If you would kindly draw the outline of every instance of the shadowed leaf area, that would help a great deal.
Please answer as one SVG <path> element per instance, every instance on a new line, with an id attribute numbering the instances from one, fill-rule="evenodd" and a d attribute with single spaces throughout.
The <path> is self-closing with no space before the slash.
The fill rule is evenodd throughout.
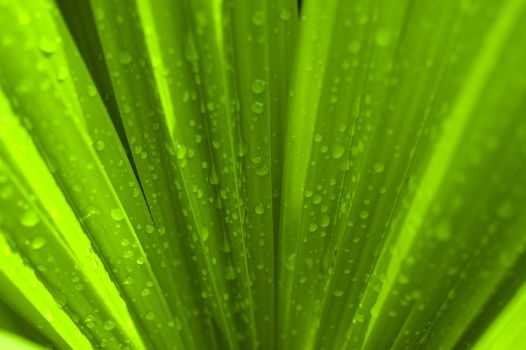
<path id="1" fill-rule="evenodd" d="M 526 287 L 526 0 L 0 0 L 0 350 L 70 349 L 293 350 L 462 350 L 514 350 L 524 348 Z"/>

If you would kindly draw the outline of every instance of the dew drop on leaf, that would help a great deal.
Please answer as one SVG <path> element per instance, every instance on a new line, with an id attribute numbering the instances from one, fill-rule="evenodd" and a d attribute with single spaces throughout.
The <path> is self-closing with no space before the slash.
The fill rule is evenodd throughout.
<path id="1" fill-rule="evenodd" d="M 116 221 L 120 221 L 124 219 L 125 215 L 124 211 L 120 208 L 115 208 L 113 209 L 112 209 L 110 214 L 111 214 L 112 219 Z"/>
<path id="2" fill-rule="evenodd" d="M 181 160 L 185 158 L 187 153 L 187 150 L 185 146 L 183 145 L 178 144 L 176 147 L 176 155 L 177 159 Z"/>
<path id="3" fill-rule="evenodd" d="M 22 226 L 30 228 L 36 226 L 40 221 L 40 219 L 35 211 L 31 210 L 27 210 L 29 211 L 24 212 L 20 218 L 20 222 Z"/>
<path id="4" fill-rule="evenodd" d="M 360 51 L 361 47 L 361 43 L 359 41 L 355 40 L 349 44 L 348 49 L 351 53 L 358 53 Z"/>
<path id="5" fill-rule="evenodd" d="M 215 167 L 212 167 L 210 172 L 209 179 L 209 183 L 213 185 L 217 185 L 219 183 L 219 179 L 217 173 L 215 169 Z"/>
<path id="6" fill-rule="evenodd" d="M 96 148 L 99 152 L 100 151 L 104 150 L 105 146 L 105 145 L 104 141 L 99 140 L 99 142 L 98 140 L 96 144 Z"/>
<path id="7" fill-rule="evenodd" d="M 286 10 L 287 9 L 282 9 L 280 12 L 280 19 L 286 21 L 290 19 L 291 18 L 291 14 L 290 11 Z"/>
<path id="8" fill-rule="evenodd" d="M 154 232 L 154 226 L 149 224 L 147 225 L 146 225 L 145 229 L 146 233 L 151 234 Z"/>
<path id="9" fill-rule="evenodd" d="M 264 166 L 255 169 L 255 174 L 258 176 L 264 176 L 268 174 L 269 172 L 269 171 L 268 167 Z"/>
<path id="10" fill-rule="evenodd" d="M 264 203 L 260 203 L 256 205 L 254 210 L 256 214 L 261 215 L 265 213 L 265 208 L 263 204 Z"/>
<path id="11" fill-rule="evenodd" d="M 320 224 L 321 227 L 323 228 L 328 227 L 330 223 L 330 219 L 328 215 L 324 214 L 322 217 Z"/>
<path id="12" fill-rule="evenodd" d="M 401 285 L 405 285 L 409 283 L 409 277 L 406 275 L 403 274 L 398 277 L 398 281 Z"/>
<path id="13" fill-rule="evenodd" d="M 38 250 L 45 246 L 46 242 L 46 240 L 42 237 L 35 237 L 31 242 L 31 248 L 34 250 Z"/>
<path id="14" fill-rule="evenodd" d="M 259 114 L 263 113 L 265 106 L 262 102 L 258 101 L 254 101 L 256 102 L 252 103 L 251 108 L 252 112 Z"/>
<path id="15" fill-rule="evenodd" d="M 118 59 L 119 63 L 123 65 L 127 65 L 131 63 L 132 61 L 132 57 L 130 53 L 126 51 L 120 51 L 118 54 Z"/>
<path id="16" fill-rule="evenodd" d="M 201 239 L 203 242 L 207 241 L 207 240 L 209 236 L 209 229 L 206 227 L 201 227 L 199 231 L 199 232 Z"/>
<path id="17" fill-rule="evenodd" d="M 363 314 L 361 313 L 356 313 L 354 320 L 355 321 L 358 323 L 363 323 L 365 320 L 365 318 Z"/>
<path id="18" fill-rule="evenodd" d="M 60 67 L 57 73 L 57 79 L 60 83 L 61 82 L 65 81 L 68 76 L 68 72 L 66 68 L 64 67 Z"/>
<path id="19" fill-rule="evenodd" d="M 91 329 L 95 327 L 95 324 L 96 318 L 93 314 L 89 314 L 85 316 L 84 322 L 86 326 L 86 327 Z"/>
<path id="20" fill-rule="evenodd" d="M 383 163 L 379 162 L 378 162 L 374 164 L 373 168 L 374 172 L 378 174 L 383 172 L 385 168 L 385 165 Z"/>
<path id="21" fill-rule="evenodd" d="M 388 47 L 390 44 L 392 40 L 392 36 L 390 32 L 386 29 L 385 29 L 380 28 L 377 32 L 375 36 L 375 43 L 380 47 Z"/>
<path id="22" fill-rule="evenodd" d="M 256 94 L 260 94 L 264 92 L 266 88 L 266 83 L 264 80 L 258 79 L 254 79 L 251 85 L 251 87 L 252 91 Z"/>
<path id="23" fill-rule="evenodd" d="M 235 271 L 232 266 L 228 265 L 226 268 L 225 274 L 225 278 L 227 281 L 231 281 L 236 279 L 236 275 Z"/>
<path id="24" fill-rule="evenodd" d="M 334 291 L 333 295 L 336 297 L 340 297 L 344 295 L 344 292 L 341 290 L 338 290 Z"/>
<path id="25" fill-rule="evenodd" d="M 95 97 L 97 94 L 97 90 L 93 85 L 89 84 L 87 87 L 87 90 L 88 96 L 93 97 Z"/>
<path id="26" fill-rule="evenodd" d="M 52 55 L 57 49 L 58 47 L 58 42 L 56 39 L 48 37 L 41 37 L 39 41 L 39 48 L 41 52 L 48 56 Z"/>
<path id="27" fill-rule="evenodd" d="M 105 321 L 103 326 L 105 330 L 109 331 L 113 330 L 116 326 L 116 323 L 112 320 L 108 320 L 106 321 Z"/>
<path id="28" fill-rule="evenodd" d="M 265 15 L 262 11 L 258 11 L 254 13 L 252 17 L 252 23 L 257 26 L 260 26 L 264 23 L 265 19 Z"/>
<path id="29" fill-rule="evenodd" d="M 340 159 L 344 154 L 345 152 L 345 148 L 340 144 L 336 144 L 332 146 L 331 154 L 332 158 L 336 159 Z"/>

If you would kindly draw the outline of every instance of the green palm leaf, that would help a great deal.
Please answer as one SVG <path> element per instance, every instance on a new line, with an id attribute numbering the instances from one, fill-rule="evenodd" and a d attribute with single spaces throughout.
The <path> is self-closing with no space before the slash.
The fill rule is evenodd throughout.
<path id="1" fill-rule="evenodd" d="M 526 261 L 526 125 L 525 112 L 526 1 L 332 0 L 252 0 L 78 0 L 0 0 L 0 337 L 1 349 L 468 349 L 519 349 L 524 328 Z"/>

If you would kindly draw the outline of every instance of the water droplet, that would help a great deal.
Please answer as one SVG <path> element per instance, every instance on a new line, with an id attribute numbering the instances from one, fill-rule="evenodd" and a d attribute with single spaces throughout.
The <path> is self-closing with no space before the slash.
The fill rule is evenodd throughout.
<path id="1" fill-rule="evenodd" d="M 365 320 L 365 318 L 363 314 L 358 312 L 355 316 L 354 319 L 357 323 L 363 323 Z"/>
<path id="2" fill-rule="evenodd" d="M 155 313 L 150 311 L 151 312 L 147 312 L 145 316 L 146 319 L 152 321 L 150 320 L 154 320 L 156 316 L 155 317 Z"/>
<path id="3" fill-rule="evenodd" d="M 316 223 L 312 223 L 309 225 L 309 229 L 308 227 L 309 232 L 315 232 L 317 230 L 318 226 Z"/>
<path id="4" fill-rule="evenodd" d="M 58 48 L 58 41 L 56 38 L 42 37 L 39 41 L 39 48 L 41 52 L 48 56 L 52 55 Z"/>
<path id="5" fill-rule="evenodd" d="M 46 240 L 42 237 L 35 237 L 31 242 L 31 248 L 34 250 L 38 250 L 45 246 L 46 242 Z"/>
<path id="6" fill-rule="evenodd" d="M 113 209 L 112 209 L 110 214 L 111 214 L 112 219 L 116 221 L 120 221 L 124 219 L 125 215 L 124 211 L 120 208 L 115 208 Z"/>
<path id="7" fill-rule="evenodd" d="M 0 190 L 0 198 L 6 200 L 12 197 L 14 192 L 13 187 L 9 186 L 7 187 L 5 187 Z"/>
<path id="8" fill-rule="evenodd" d="M 67 68 L 63 67 L 60 67 L 57 73 L 57 79 L 60 83 L 61 82 L 65 81 L 68 76 L 68 72 Z"/>
<path id="9" fill-rule="evenodd" d="M 119 63 L 123 65 L 127 65 L 131 63 L 132 61 L 132 57 L 130 53 L 126 51 L 120 51 L 118 54 L 118 59 Z"/>
<path id="10" fill-rule="evenodd" d="M 216 172 L 215 167 L 212 167 L 210 172 L 209 179 L 210 184 L 215 185 L 217 185 L 219 182 L 219 177 L 218 179 L 217 170 Z"/>
<path id="11" fill-rule="evenodd" d="M 93 85 L 89 84 L 87 87 L 87 90 L 88 96 L 93 97 L 97 95 L 97 90 Z"/>
<path id="12" fill-rule="evenodd" d="M 105 330 L 110 331 L 111 331 L 116 327 L 116 323 L 112 320 L 108 320 L 106 321 L 105 321 L 103 326 Z"/>
<path id="13" fill-rule="evenodd" d="M 390 44 L 392 40 L 392 36 L 388 29 L 382 28 L 380 28 L 377 32 L 375 36 L 375 42 L 378 46 L 383 47 L 388 47 Z"/>
<path id="14" fill-rule="evenodd" d="M 206 227 L 201 227 L 199 231 L 199 232 L 201 239 L 203 242 L 207 241 L 207 240 L 209 236 L 209 229 Z"/>
<path id="15" fill-rule="evenodd" d="M 287 9 L 282 9 L 280 12 L 280 19 L 286 21 L 290 19 L 291 18 L 291 14 L 290 11 L 286 10 Z"/>
<path id="16" fill-rule="evenodd" d="M 186 46 L 185 49 L 185 58 L 190 62 L 194 62 L 198 60 L 199 56 L 197 49 L 193 41 L 188 41 Z"/>
<path id="17" fill-rule="evenodd" d="M 99 140 L 99 142 L 98 140 L 96 144 L 96 148 L 99 152 L 100 151 L 104 150 L 105 146 L 105 143 L 103 141 Z"/>
<path id="18" fill-rule="evenodd" d="M 403 274 L 398 277 L 398 281 L 401 285 L 405 285 L 409 283 L 409 277 L 407 275 L 403 275 Z"/>
<path id="19" fill-rule="evenodd" d="M 332 146 L 331 154 L 332 158 L 337 159 L 341 158 L 344 154 L 345 152 L 345 148 L 340 144 L 336 144 Z"/>
<path id="20" fill-rule="evenodd" d="M 176 158 L 180 160 L 185 158 L 187 153 L 187 150 L 185 146 L 180 144 L 179 144 L 177 145 L 176 146 Z"/>
<path id="21" fill-rule="evenodd" d="M 363 219 L 367 219 L 369 216 L 369 212 L 365 210 L 362 210 L 359 214 L 360 218 Z"/>
<path id="22" fill-rule="evenodd" d="M 255 169 L 255 174 L 258 176 L 266 176 L 269 172 L 269 171 L 268 167 L 264 166 L 260 167 Z"/>
<path id="23" fill-rule="evenodd" d="M 264 92 L 266 88 L 266 83 L 264 80 L 258 79 L 254 79 L 251 85 L 251 87 L 252 91 L 256 94 L 260 94 Z"/>
<path id="24" fill-rule="evenodd" d="M 264 207 L 263 203 L 260 203 L 256 205 L 254 210 L 256 214 L 261 215 L 265 213 L 265 205 Z"/>
<path id="25" fill-rule="evenodd" d="M 93 314 L 89 314 L 84 318 L 84 322 L 86 325 L 86 327 L 91 329 L 95 327 L 95 324 L 96 318 Z"/>
<path id="26" fill-rule="evenodd" d="M 259 114 L 263 113 L 265 106 L 262 102 L 258 101 L 254 101 L 256 102 L 252 103 L 251 108 L 252 112 Z"/>
<path id="27" fill-rule="evenodd" d="M 348 49 L 351 53 L 358 53 L 360 51 L 361 47 L 361 43 L 359 41 L 355 40 L 349 44 Z"/>
<path id="28" fill-rule="evenodd" d="M 344 294 L 345 293 L 341 290 L 335 290 L 333 294 L 336 297 L 342 297 Z"/>
<path id="29" fill-rule="evenodd" d="M 234 268 L 230 265 L 229 264 L 226 268 L 225 274 L 225 278 L 227 281 L 231 281 L 236 279 L 236 274 Z"/>
<path id="30" fill-rule="evenodd" d="M 252 17 L 252 23 L 257 26 L 261 26 L 264 22 L 265 20 L 265 16 L 264 12 L 260 11 L 258 11 L 254 13 Z"/>
<path id="31" fill-rule="evenodd" d="M 40 219 L 35 211 L 31 210 L 29 210 L 25 212 L 21 215 L 20 222 L 24 227 L 28 227 L 28 228 L 36 226 L 40 221 Z"/>
<path id="32" fill-rule="evenodd" d="M 324 214 L 322 217 L 320 224 L 321 227 L 324 228 L 329 226 L 330 224 L 330 219 L 328 215 Z"/>
<path id="33" fill-rule="evenodd" d="M 373 168 L 374 172 L 378 174 L 383 172 L 385 168 L 385 165 L 382 163 L 380 162 L 376 162 L 378 163 L 375 163 Z"/>

